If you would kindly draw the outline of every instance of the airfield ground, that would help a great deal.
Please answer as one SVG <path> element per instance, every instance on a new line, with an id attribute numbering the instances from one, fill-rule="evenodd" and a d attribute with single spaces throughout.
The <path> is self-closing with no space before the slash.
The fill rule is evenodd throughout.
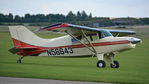
<path id="1" fill-rule="evenodd" d="M 141 28 L 130 29 L 132 30 L 136 30 L 139 34 L 136 36 L 142 38 L 143 42 L 142 44 L 138 44 L 135 49 L 130 50 L 116 55 L 114 59 L 118 60 L 120 63 L 120 68 L 118 69 L 114 69 L 110 68 L 109 63 L 107 63 L 107 67 L 103 69 L 101 68 L 97 68 L 96 65 L 97 61 L 98 61 L 96 57 L 92 58 L 91 57 L 87 58 L 65 58 L 45 57 L 25 57 L 22 64 L 15 63 L 18 58 L 18 56 L 11 53 L 7 50 L 13 47 L 13 44 L 9 32 L 8 34 L 8 29 L 3 30 L 0 29 L 2 31 L 0 34 L 0 76 L 12 77 L 33 78 L 49 79 L 64 80 L 84 81 L 101 82 L 123 83 L 138 84 L 148 84 L 149 82 L 149 36 L 148 31 L 149 33 L 149 26 L 148 28 L 144 28 L 140 29 Z M 40 33 L 39 36 L 47 38 L 51 38 L 63 35 L 61 34 L 54 34 Z"/>

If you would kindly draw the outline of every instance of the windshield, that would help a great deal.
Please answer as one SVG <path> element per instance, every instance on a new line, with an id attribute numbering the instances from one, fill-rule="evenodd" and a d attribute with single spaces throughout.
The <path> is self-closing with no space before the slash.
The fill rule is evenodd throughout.
<path id="1" fill-rule="evenodd" d="M 97 34 L 99 35 L 99 39 L 106 37 L 113 36 L 109 31 L 103 30 L 105 31 L 101 31 Z"/>

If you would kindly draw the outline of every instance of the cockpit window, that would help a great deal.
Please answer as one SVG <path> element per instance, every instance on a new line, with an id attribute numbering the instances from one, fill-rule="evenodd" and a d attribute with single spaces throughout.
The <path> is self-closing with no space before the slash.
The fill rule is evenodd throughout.
<path id="1" fill-rule="evenodd" d="M 86 38 L 91 41 L 94 41 L 98 39 L 97 37 L 97 33 L 93 34 L 86 34 Z M 82 36 L 77 36 L 76 38 L 81 41 L 82 39 L 85 40 L 87 40 Z"/>
<path id="2" fill-rule="evenodd" d="M 83 39 L 82 38 L 82 36 L 77 36 L 76 38 L 79 40 Z"/>
<path id="3" fill-rule="evenodd" d="M 112 34 L 108 31 L 101 31 L 99 32 L 98 33 L 99 39 L 106 37 L 112 36 Z"/>
<path id="4" fill-rule="evenodd" d="M 98 33 L 86 34 L 86 38 L 90 41 L 95 41 L 99 39 L 105 38 L 106 37 L 113 36 L 109 31 L 103 30 L 105 31 L 99 31 Z M 84 36 L 80 35 L 81 36 L 76 36 L 76 37 L 78 40 L 86 42 L 87 41 Z M 77 40 L 73 38 L 72 41 L 73 42 L 77 42 Z"/>

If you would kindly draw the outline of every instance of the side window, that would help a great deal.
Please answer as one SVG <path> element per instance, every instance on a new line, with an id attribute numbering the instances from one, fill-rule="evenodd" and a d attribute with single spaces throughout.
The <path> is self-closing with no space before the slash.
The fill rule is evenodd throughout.
<path id="1" fill-rule="evenodd" d="M 101 39 L 105 37 L 104 32 L 100 32 L 102 31 L 98 32 L 99 39 Z"/>
<path id="2" fill-rule="evenodd" d="M 88 40 L 91 41 L 93 40 L 91 34 L 88 34 L 86 35 Z M 87 41 L 84 37 L 85 42 L 87 42 Z"/>
<path id="3" fill-rule="evenodd" d="M 98 40 L 98 36 L 97 33 L 93 35 L 92 34 L 93 41 Z"/>
<path id="4" fill-rule="evenodd" d="M 99 39 L 103 39 L 101 38 L 112 36 L 112 34 L 110 32 L 106 31 L 99 31 L 98 33 Z"/>
<path id="5" fill-rule="evenodd" d="M 73 38 L 71 39 L 72 43 L 76 43 L 79 42 L 75 39 Z M 82 36 L 77 36 L 76 38 L 81 41 L 82 40 Z"/>
<path id="6" fill-rule="evenodd" d="M 83 39 L 82 38 L 82 36 L 77 36 L 76 38 L 79 40 Z"/>
<path id="7" fill-rule="evenodd" d="M 90 40 L 93 41 L 92 35 L 90 34 L 89 33 Z"/>
<path id="8" fill-rule="evenodd" d="M 88 40 L 91 41 L 93 41 L 98 40 L 98 36 L 96 32 L 95 34 L 88 34 L 86 35 Z M 76 38 L 81 41 L 81 40 L 85 42 L 87 42 L 87 40 L 82 36 L 77 36 Z M 78 40 L 72 39 L 73 42 L 76 41 Z"/>
<path id="9" fill-rule="evenodd" d="M 101 32 L 99 30 L 98 35 L 100 40 L 102 37 L 101 36 Z"/>
<path id="10" fill-rule="evenodd" d="M 98 39 L 97 34 L 88 34 L 87 36 L 89 40 L 90 38 L 90 41 L 94 41 Z"/>

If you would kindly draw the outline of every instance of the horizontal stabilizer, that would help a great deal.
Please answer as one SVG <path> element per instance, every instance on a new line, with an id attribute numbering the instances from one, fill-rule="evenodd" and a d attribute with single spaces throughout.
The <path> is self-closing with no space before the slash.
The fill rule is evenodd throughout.
<path id="1" fill-rule="evenodd" d="M 20 48 L 22 47 L 18 48 L 15 47 L 8 50 L 8 51 L 12 53 L 12 54 L 16 54 L 18 52 L 22 50 L 36 50 L 38 48 L 30 47 L 24 47 Z"/>
<path id="2" fill-rule="evenodd" d="M 12 52 L 10 53 L 15 54 L 21 50 L 16 48 L 12 48 L 7 51 Z"/>

